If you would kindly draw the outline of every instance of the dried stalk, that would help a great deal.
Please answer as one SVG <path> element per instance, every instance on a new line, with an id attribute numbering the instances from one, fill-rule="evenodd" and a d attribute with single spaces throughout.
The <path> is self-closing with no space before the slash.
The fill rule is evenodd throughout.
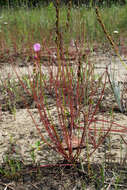
<path id="1" fill-rule="evenodd" d="M 100 24 L 100 25 L 102 28 L 107 38 L 115 52 L 118 57 L 119 57 L 120 61 L 125 68 L 127 69 L 127 65 L 126 64 L 122 59 L 122 58 L 119 53 L 119 51 L 117 46 L 110 35 L 106 29 L 106 28 L 101 18 L 101 17 L 98 7 L 95 8 L 96 11 L 97 19 Z"/>

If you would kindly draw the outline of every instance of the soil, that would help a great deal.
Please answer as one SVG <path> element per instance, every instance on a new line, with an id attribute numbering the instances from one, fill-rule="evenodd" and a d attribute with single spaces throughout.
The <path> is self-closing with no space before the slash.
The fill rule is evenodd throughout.
<path id="1" fill-rule="evenodd" d="M 1 168 L 11 167 L 8 165 L 7 156 L 11 159 L 20 161 L 21 167 L 21 172 L 18 172 L 14 175 L 6 177 L 0 173 L 0 190 L 5 189 L 25 190 L 44 189 L 60 190 L 65 189 L 74 189 L 76 190 L 85 188 L 90 190 L 95 189 L 101 189 L 102 181 L 100 177 L 101 165 L 105 157 L 108 163 L 111 162 L 119 163 L 125 166 L 127 156 L 127 150 L 125 142 L 126 142 L 127 115 L 126 111 L 122 114 L 115 100 L 111 87 L 107 86 L 104 95 L 103 100 L 95 117 L 101 120 L 104 119 L 109 121 L 112 119 L 114 123 L 124 126 L 124 133 L 115 133 L 108 136 L 100 148 L 99 147 L 91 159 L 92 166 L 91 164 L 92 172 L 90 177 L 88 174 L 88 164 L 86 164 L 86 160 L 83 160 L 86 155 L 86 149 L 82 151 L 81 158 L 83 162 L 84 171 L 79 168 L 82 166 L 77 163 L 75 167 L 65 166 L 66 161 L 58 154 L 54 151 L 49 149 L 48 146 L 43 143 L 40 136 L 30 115 L 31 112 L 33 117 L 44 136 L 48 136 L 47 135 L 41 122 L 38 110 L 32 97 L 25 92 L 21 85 L 19 85 L 17 77 L 14 68 L 20 76 L 26 75 L 32 72 L 33 67 L 32 63 L 23 64 L 18 62 L 18 64 L 15 64 L 15 68 L 5 63 L 1 63 L 0 75 L 1 77 L 0 102 L 1 106 L 0 119 L 0 158 Z M 125 89 L 125 84 L 127 71 L 116 56 L 108 55 L 101 52 L 94 52 L 89 59 L 92 64 L 94 61 L 95 71 L 97 76 L 103 73 L 106 69 L 106 65 L 111 66 L 111 72 L 114 73 L 115 78 L 114 80 L 121 84 Z M 53 122 L 57 125 L 57 114 L 55 102 L 55 98 L 50 95 L 52 94 L 47 94 L 47 100 L 50 111 L 53 118 Z M 15 80 L 16 86 L 9 86 L 14 89 L 21 93 L 18 98 L 7 93 L 7 82 L 10 77 L 10 81 Z M 56 60 L 52 65 L 46 66 L 46 59 L 42 67 L 42 72 L 48 74 L 49 68 L 53 69 L 53 74 L 57 73 L 58 66 Z M 112 177 L 113 179 L 113 172 L 111 166 L 107 175 L 107 185 Z M 60 167 L 56 166 L 52 167 L 40 167 L 40 165 L 45 165 L 47 164 L 64 164 Z M 77 69 L 75 60 L 71 60 L 71 64 L 75 70 Z M 123 179 L 121 189 L 127 189 L 127 186 Z M 23 92 L 27 106 L 20 96 Z M 111 143 L 111 151 L 106 150 L 105 146 L 109 146 Z M 125 56 L 121 56 L 126 65 L 127 60 Z M 114 129 L 121 129 L 121 126 L 114 125 Z M 110 112 L 113 107 L 114 111 L 113 116 L 111 116 Z M 96 123 L 96 127 L 101 127 L 102 123 L 100 124 Z M 97 177 L 100 185 L 100 186 L 95 182 Z M 124 102 L 126 102 L 126 93 L 125 95 Z M 36 147 L 37 143 L 39 143 L 39 148 Z M 93 173 L 99 174 L 94 177 Z M 106 128 L 108 124 L 103 124 Z M 35 158 L 32 156 L 33 150 Z M 115 168 L 120 166 L 118 163 Z M 107 169 L 110 166 L 106 165 Z M 124 139 L 120 136 L 121 134 Z M 124 168 L 124 174 L 125 172 L 125 167 Z"/>

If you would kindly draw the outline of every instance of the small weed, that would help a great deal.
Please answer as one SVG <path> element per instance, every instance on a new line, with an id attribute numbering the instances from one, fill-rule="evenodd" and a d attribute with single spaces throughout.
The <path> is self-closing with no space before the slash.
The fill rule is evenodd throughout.
<path id="1" fill-rule="evenodd" d="M 3 166 L 1 167 L 0 168 L 0 175 L 2 175 L 4 177 L 11 179 L 16 179 L 20 177 L 21 167 L 21 163 L 20 161 L 15 159 L 16 158 L 11 158 L 7 155 L 5 155 L 4 158 L 3 162 L 4 162 Z"/>
<path id="2" fill-rule="evenodd" d="M 30 156 L 31 156 L 33 163 L 34 164 L 36 164 L 36 151 L 40 151 L 40 147 L 42 143 L 39 141 L 38 141 L 34 144 L 36 145 L 31 146 Z"/>

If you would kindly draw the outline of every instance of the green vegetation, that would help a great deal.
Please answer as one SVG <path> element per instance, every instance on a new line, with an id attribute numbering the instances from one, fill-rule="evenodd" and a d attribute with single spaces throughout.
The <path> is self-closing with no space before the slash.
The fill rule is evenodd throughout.
<path id="1" fill-rule="evenodd" d="M 9 10 L 3 9 L 0 16 L 0 46 L 2 51 L 8 47 L 10 51 L 12 48 L 20 50 L 24 48 L 29 48 L 34 42 L 38 41 L 42 42 L 46 40 L 47 43 L 49 43 L 49 39 L 50 37 L 50 42 L 54 43 L 55 37 L 55 23 L 56 19 L 55 18 L 56 14 L 55 13 L 55 9 L 52 3 L 47 7 L 43 7 L 39 9 L 31 9 L 21 8 L 17 10 Z M 72 8 L 71 12 L 70 27 L 70 31 L 66 33 L 66 24 L 67 10 L 66 6 L 63 6 L 60 11 L 60 29 L 62 33 L 63 39 L 67 44 L 71 39 L 77 39 L 81 40 L 85 38 L 90 43 L 96 41 L 105 43 L 105 36 L 101 28 L 98 23 L 96 18 L 94 9 L 89 10 L 84 7 L 76 8 Z M 112 5 L 112 8 L 107 8 L 101 9 L 101 13 L 102 19 L 109 33 L 114 37 L 113 31 L 117 30 L 121 35 L 126 35 L 127 25 L 126 23 L 127 19 L 127 5 L 122 7 Z"/>

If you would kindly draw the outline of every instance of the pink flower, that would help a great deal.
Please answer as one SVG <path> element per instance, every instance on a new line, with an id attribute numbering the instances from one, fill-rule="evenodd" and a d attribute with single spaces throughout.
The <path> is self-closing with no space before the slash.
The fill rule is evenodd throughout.
<path id="1" fill-rule="evenodd" d="M 36 52 L 40 51 L 41 45 L 38 43 L 36 43 L 36 45 L 35 43 L 33 47 L 35 52 Z"/>

